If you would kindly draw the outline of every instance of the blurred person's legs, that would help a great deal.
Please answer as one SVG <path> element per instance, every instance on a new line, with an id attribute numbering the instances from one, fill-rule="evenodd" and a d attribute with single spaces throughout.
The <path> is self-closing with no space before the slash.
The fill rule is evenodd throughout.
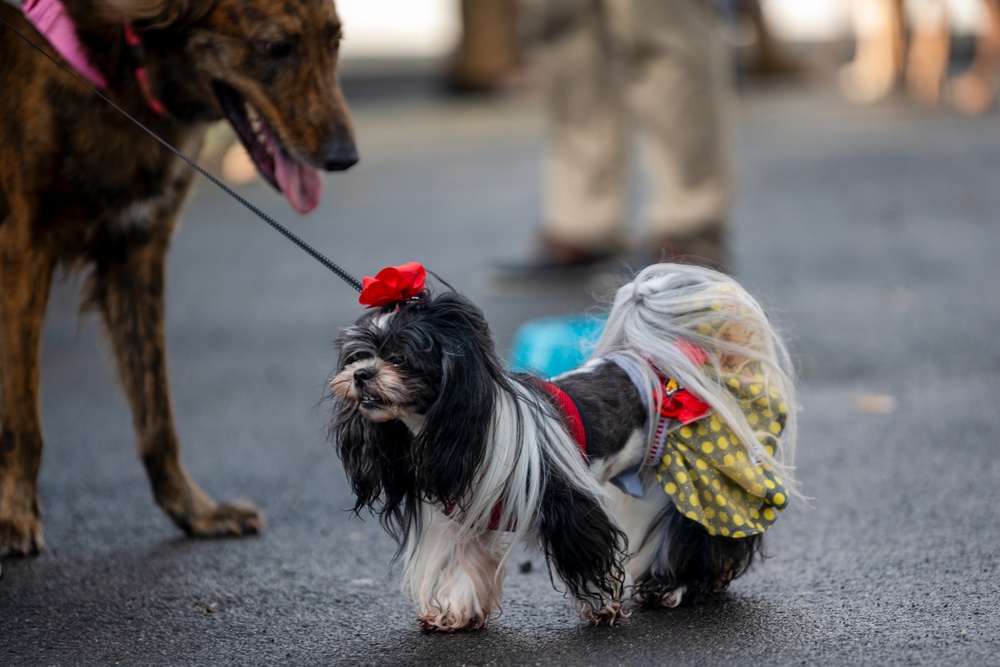
<path id="1" fill-rule="evenodd" d="M 521 0 L 520 8 L 540 42 L 534 51 L 543 79 L 549 134 L 544 167 L 544 223 L 535 255 L 522 264 L 506 268 L 530 270 L 588 265 L 619 253 L 626 245 L 626 219 L 630 192 L 627 172 L 630 122 L 638 122 L 644 151 L 649 158 L 651 199 L 643 216 L 649 225 L 643 255 L 702 255 L 712 262 L 724 262 L 721 249 L 723 225 L 730 205 L 723 110 L 727 68 L 709 4 L 703 0 Z"/>
<path id="2" fill-rule="evenodd" d="M 936 105 L 941 99 L 948 66 L 950 43 L 950 29 L 946 0 L 908 0 L 909 18 L 911 33 L 905 68 L 905 79 L 907 91 L 914 100 L 929 105 Z"/>
<path id="3" fill-rule="evenodd" d="M 547 32 L 537 55 L 543 82 L 548 125 L 548 136 L 543 168 L 544 188 L 544 240 L 559 248 L 572 248 L 592 257 L 611 254 L 624 248 L 624 225 L 628 198 L 626 173 L 628 139 L 622 86 L 604 6 L 600 0 L 577 0 L 575 10 L 559 6 L 567 3 L 543 1 L 546 12 L 557 11 L 545 17 Z"/>
<path id="4" fill-rule="evenodd" d="M 647 235 L 640 248 L 645 261 L 667 258 L 726 266 L 725 235 L 731 197 L 728 141 L 732 91 L 729 61 L 709 3 L 698 0 L 610 0 L 619 11 L 612 23 L 614 29 L 622 31 L 629 61 L 627 94 L 628 106 L 639 123 L 639 142 L 649 167 L 650 194 L 642 215 Z"/>
<path id="5" fill-rule="evenodd" d="M 961 75 L 954 80 L 951 86 L 951 97 L 953 105 L 964 113 L 975 115 L 983 113 L 991 107 L 996 96 L 1000 82 L 1000 0 L 983 0 L 986 18 L 983 30 L 977 37 L 975 55 L 970 67 Z"/>
<path id="6" fill-rule="evenodd" d="M 905 35 L 904 0 L 852 0 L 852 15 L 857 44 L 854 59 L 840 71 L 840 83 L 846 95 L 856 102 L 865 103 L 872 102 L 890 93 L 903 70 L 905 51 Z"/>
<path id="7" fill-rule="evenodd" d="M 503 83 L 504 79 L 516 69 L 519 59 L 515 27 L 515 0 L 461 0 L 462 34 L 446 74 L 447 84 L 452 91 L 462 93 L 478 93 L 492 91 Z"/>
<path id="8" fill-rule="evenodd" d="M 742 65 L 744 73 L 750 76 L 764 77 L 797 75 L 802 72 L 802 65 L 787 53 L 774 36 L 759 0 L 737 0 L 738 8 L 748 19 L 755 33 L 755 39 L 751 53 L 751 59 Z"/>

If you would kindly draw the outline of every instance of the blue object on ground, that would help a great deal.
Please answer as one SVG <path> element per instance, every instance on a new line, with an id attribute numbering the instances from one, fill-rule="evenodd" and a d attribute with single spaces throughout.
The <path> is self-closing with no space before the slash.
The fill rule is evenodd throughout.
<path id="1" fill-rule="evenodd" d="M 589 357 L 605 325 L 606 315 L 574 315 L 540 318 L 521 325 L 515 334 L 509 358 L 509 364 L 512 371 L 530 373 L 544 377 L 551 377 L 577 367 Z"/>

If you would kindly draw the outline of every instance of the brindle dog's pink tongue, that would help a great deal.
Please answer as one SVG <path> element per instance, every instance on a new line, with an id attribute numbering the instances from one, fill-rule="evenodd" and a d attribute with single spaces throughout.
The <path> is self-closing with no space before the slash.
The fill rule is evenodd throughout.
<path id="1" fill-rule="evenodd" d="M 278 149 L 275 152 L 275 177 L 284 195 L 294 210 L 301 214 L 309 213 L 318 206 L 322 195 L 322 180 L 318 170 L 293 159 L 282 150 Z"/>

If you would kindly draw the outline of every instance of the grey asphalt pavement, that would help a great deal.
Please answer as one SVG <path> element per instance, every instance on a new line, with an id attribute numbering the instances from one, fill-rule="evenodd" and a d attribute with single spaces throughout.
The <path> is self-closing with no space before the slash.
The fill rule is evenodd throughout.
<path id="1" fill-rule="evenodd" d="M 209 541 L 183 539 L 154 505 L 134 447 L 129 415 L 95 320 L 77 317 L 78 280 L 70 275 L 54 292 L 45 333 L 42 400 L 46 445 L 40 485 L 48 550 L 37 558 L 4 560 L 0 592 L 0 665 L 330 664 L 353 665 L 1000 665 L 1000 447 L 1000 293 L 997 289 L 1000 242 L 1000 116 L 970 119 L 893 100 L 868 110 L 853 107 L 821 86 L 751 92 L 740 103 L 735 151 L 739 189 L 733 218 L 736 275 L 772 309 L 789 334 L 801 372 L 802 429 L 798 472 L 813 506 L 789 509 L 769 533 L 769 558 L 734 585 L 724 602 L 693 609 L 638 613 L 612 629 L 581 625 L 536 554 L 524 552 L 507 580 L 502 617 L 484 633 L 424 636 L 397 590 L 398 572 L 389 568 L 394 546 L 374 520 L 352 518 L 345 476 L 325 435 L 328 406 L 322 401 L 336 330 L 360 315 L 355 292 L 204 181 L 190 204 L 169 265 L 168 334 L 177 426 L 190 472 L 216 498 L 248 497 L 264 509 L 270 525 L 256 538 Z M 519 324 L 534 317 L 585 310 L 602 279 L 499 284 L 488 265 L 522 250 L 538 218 L 541 121 L 530 99 L 457 102 L 418 97 L 354 102 L 363 162 L 347 173 L 329 176 L 319 212 L 300 221 L 263 185 L 239 188 L 357 277 L 386 266 L 417 259 L 484 306 L 503 350 Z"/>

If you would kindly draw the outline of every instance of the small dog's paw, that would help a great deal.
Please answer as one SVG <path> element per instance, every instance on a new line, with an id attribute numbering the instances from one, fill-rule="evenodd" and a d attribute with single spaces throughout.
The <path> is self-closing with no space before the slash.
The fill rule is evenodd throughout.
<path id="1" fill-rule="evenodd" d="M 678 586 L 680 587 L 666 593 L 661 599 L 659 603 L 659 606 L 667 608 L 675 608 L 680 606 L 684 601 L 684 597 L 687 590 L 687 586 Z"/>
<path id="2" fill-rule="evenodd" d="M 251 535 L 259 532 L 265 527 L 265 521 L 261 512 L 251 503 L 247 501 L 234 501 L 230 503 L 213 504 L 207 509 L 185 517 L 176 519 L 189 535 L 197 537 L 218 537 Z"/>
<path id="3" fill-rule="evenodd" d="M 477 614 L 467 618 L 450 611 L 432 610 L 418 616 L 418 622 L 422 630 L 426 632 L 447 632 L 472 631 L 484 628 L 489 620 L 485 617 Z"/>
<path id="4" fill-rule="evenodd" d="M 733 567 L 728 563 L 722 568 L 722 572 L 711 582 L 710 588 L 712 595 L 718 595 L 726 592 L 734 577 L 735 573 Z"/>
<path id="5" fill-rule="evenodd" d="M 613 626 L 620 619 L 628 618 L 630 614 L 624 611 L 621 601 L 616 600 L 612 601 L 605 601 L 598 607 L 587 605 L 582 608 L 580 612 L 580 618 L 596 626 Z"/>
<path id="6" fill-rule="evenodd" d="M 38 517 L 30 513 L 24 516 L 0 519 L 0 557 L 11 555 L 24 556 L 36 555 L 44 549 L 43 531 L 41 522 Z"/>
<path id="7" fill-rule="evenodd" d="M 682 585 L 674 588 L 650 589 L 645 589 L 637 592 L 633 597 L 636 603 L 646 608 L 675 608 L 683 604 L 687 590 L 687 586 Z"/>

